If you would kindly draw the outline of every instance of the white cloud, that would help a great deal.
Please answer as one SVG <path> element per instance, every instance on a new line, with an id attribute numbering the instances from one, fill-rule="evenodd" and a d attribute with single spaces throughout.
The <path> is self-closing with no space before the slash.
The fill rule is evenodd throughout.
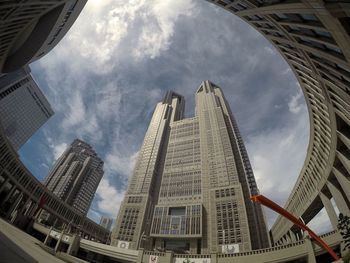
<path id="1" fill-rule="evenodd" d="M 275 50 L 270 47 L 266 46 L 265 45 L 264 50 L 269 54 L 274 54 L 277 52 Z"/>
<path id="2" fill-rule="evenodd" d="M 62 128 L 66 130 L 68 130 L 75 126 L 81 125 L 86 119 L 86 115 L 85 106 L 83 101 L 82 94 L 79 90 L 76 90 L 71 98 L 66 98 L 66 103 L 69 109 L 65 111 L 65 117 L 62 123 Z"/>
<path id="3" fill-rule="evenodd" d="M 128 1 L 117 0 L 113 1 L 104 1 L 100 4 L 95 1 L 89 1 L 78 19 L 71 30 L 67 33 L 67 41 L 63 41 L 53 51 L 57 56 L 48 56 L 44 57 L 43 61 L 50 59 L 57 61 L 63 61 L 72 57 L 79 59 L 71 62 L 70 67 L 75 69 L 84 68 L 94 72 L 98 68 L 98 74 L 111 72 L 117 66 L 122 66 L 125 60 L 135 59 L 136 62 L 141 59 L 148 58 L 154 58 L 158 56 L 169 47 L 174 31 L 174 25 L 182 15 L 186 16 L 190 16 L 194 5 L 191 0 L 179 0 L 175 1 L 167 0 L 134 0 Z M 78 27 L 80 30 L 73 30 Z M 81 63 L 83 59 L 86 63 Z"/>
<path id="4" fill-rule="evenodd" d="M 125 193 L 125 191 L 119 191 L 114 187 L 110 184 L 109 180 L 103 177 L 96 192 L 100 200 L 97 203 L 98 208 L 100 212 L 107 214 L 112 217 L 116 216 L 119 210 L 120 205 L 124 197 Z"/>
<path id="5" fill-rule="evenodd" d="M 261 193 L 277 202 L 282 206 L 286 200 L 300 172 L 306 155 L 308 140 L 308 122 L 307 113 L 305 107 L 302 107 L 293 119 L 294 114 L 289 118 L 281 128 L 262 132 L 257 135 L 248 138 L 247 147 L 255 176 Z M 273 212 L 269 210 L 267 212 L 269 225 L 271 226 L 277 215 Z"/>
<path id="6" fill-rule="evenodd" d="M 57 160 L 63 153 L 67 148 L 68 146 L 68 144 L 64 142 L 59 142 L 61 143 L 56 142 L 53 138 L 46 134 L 45 136 L 46 136 L 45 138 L 52 153 L 52 157 L 46 158 L 47 164 L 48 162 L 51 167 L 53 161 Z"/>
<path id="7" fill-rule="evenodd" d="M 170 44 L 170 40 L 174 33 L 174 25 L 181 15 L 189 16 L 192 14 L 193 4 L 191 1 L 185 0 L 179 0 L 175 1 L 169 0 L 155 0 L 146 2 L 149 4 L 148 11 L 143 14 L 144 21 L 153 21 L 153 23 L 147 23 L 148 25 L 143 28 L 133 53 L 136 58 L 148 57 L 152 59 L 159 56 L 160 52 L 167 50 Z"/>
<path id="8" fill-rule="evenodd" d="M 118 174 L 122 175 L 125 181 L 124 183 L 126 183 L 126 181 L 131 175 L 137 159 L 138 153 L 139 152 L 136 152 L 128 156 L 122 154 L 121 152 L 113 151 L 113 152 L 106 155 L 105 162 L 105 166 L 108 174 L 111 176 Z"/>
<path id="9" fill-rule="evenodd" d="M 298 93 L 296 95 L 292 96 L 291 100 L 288 103 L 289 111 L 295 114 L 299 113 L 304 105 L 305 107 L 305 102 L 302 100 L 303 96 L 301 89 L 300 89 Z"/>
<path id="10" fill-rule="evenodd" d="M 333 230 L 330 220 L 324 207 L 307 225 L 308 227 L 316 233 L 319 234 L 323 234 Z"/>
<path id="11" fill-rule="evenodd" d="M 60 157 L 67 148 L 68 146 L 69 145 L 65 143 L 61 143 L 57 145 L 54 145 L 53 148 L 53 152 L 55 161 L 56 160 Z"/>

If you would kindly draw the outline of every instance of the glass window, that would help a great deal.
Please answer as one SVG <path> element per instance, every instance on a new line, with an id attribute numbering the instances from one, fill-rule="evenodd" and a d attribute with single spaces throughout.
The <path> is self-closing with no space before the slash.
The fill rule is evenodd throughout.
<path id="1" fill-rule="evenodd" d="M 315 15 L 311 14 L 300 14 L 300 15 L 304 20 L 309 21 L 318 21 L 318 19 Z"/>
<path id="2" fill-rule="evenodd" d="M 186 207 L 170 207 L 169 210 L 169 215 L 174 216 L 182 216 L 186 214 Z"/>
<path id="3" fill-rule="evenodd" d="M 317 29 L 313 29 L 313 31 L 314 31 L 316 35 L 330 38 L 332 37 L 330 33 L 329 32 Z"/>
<path id="4" fill-rule="evenodd" d="M 283 20 L 287 20 L 288 18 L 288 16 L 282 13 L 276 13 L 276 15 L 279 19 Z"/>

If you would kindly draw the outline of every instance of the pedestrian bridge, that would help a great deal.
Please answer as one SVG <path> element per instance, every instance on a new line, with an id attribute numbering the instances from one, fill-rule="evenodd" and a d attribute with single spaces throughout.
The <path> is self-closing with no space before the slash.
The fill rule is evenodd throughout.
<path id="1" fill-rule="evenodd" d="M 79 257 L 84 260 L 102 262 L 130 262 L 147 263 L 151 262 L 150 257 L 157 259 L 157 263 L 172 263 L 183 262 L 188 259 L 192 262 L 199 263 L 230 263 L 228 262 L 247 263 L 257 262 L 265 263 L 272 262 L 276 263 L 281 262 L 310 262 L 315 263 L 317 257 L 323 256 L 327 256 L 325 250 L 312 242 L 309 237 L 305 237 L 304 239 L 286 244 L 274 247 L 233 254 L 221 254 L 217 253 L 207 254 L 176 254 L 170 251 L 166 252 L 146 251 L 142 249 L 138 250 L 128 249 L 124 249 L 88 240 L 69 234 L 63 234 L 58 230 L 50 228 L 35 222 L 33 228 L 46 236 L 44 243 L 47 245 L 52 244 L 52 240 L 55 240 L 54 244 L 57 251 L 68 252 L 74 251 L 73 255 Z M 334 231 L 321 235 L 321 238 L 331 247 L 335 250 L 339 250 L 342 239 L 337 231 Z M 66 245 L 61 246 L 58 241 Z"/>

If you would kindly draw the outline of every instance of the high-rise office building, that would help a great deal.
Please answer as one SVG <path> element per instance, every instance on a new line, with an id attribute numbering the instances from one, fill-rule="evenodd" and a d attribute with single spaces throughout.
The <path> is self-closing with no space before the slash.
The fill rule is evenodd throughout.
<path id="1" fill-rule="evenodd" d="M 0 72 L 11 72 L 17 70 L 26 65 L 40 58 L 52 50 L 65 35 L 77 18 L 88 0 L 54 0 L 46 1 L 32 0 L 30 1 L 8 1 L 0 6 L 0 20 L 1 18 L 0 33 L 1 38 L 0 47 Z"/>
<path id="2" fill-rule="evenodd" d="M 250 195 L 259 193 L 245 148 L 232 114 L 220 88 L 209 81 L 204 81 L 197 90 L 195 116 L 191 118 L 184 118 L 184 97 L 173 92 L 168 92 L 162 102 L 157 104 L 138 157 L 134 172 L 120 210 L 112 236 L 112 245 L 134 248 L 144 247 L 150 249 L 168 249 L 180 252 L 199 253 L 246 251 L 269 246 L 269 240 L 262 209 L 259 205 L 253 205 L 249 199 Z"/>
<path id="3" fill-rule="evenodd" d="M 103 227 L 108 230 L 111 230 L 111 226 L 112 226 L 113 219 L 109 217 L 101 216 L 100 222 L 99 224 Z"/>
<path id="4" fill-rule="evenodd" d="M 45 186 L 56 195 L 67 203 L 75 208 L 83 214 L 86 215 L 89 209 L 95 193 L 101 179 L 104 173 L 103 168 L 103 162 L 90 145 L 76 138 L 67 150 L 60 156 L 49 173 L 44 182 Z"/>
<path id="5" fill-rule="evenodd" d="M 6 134 L 13 146 L 15 150 L 19 150 L 22 145 L 51 117 L 54 113 L 49 103 L 32 77 L 30 73 L 30 67 L 25 67 L 12 73 L 7 74 L 0 77 L 0 120 Z"/>

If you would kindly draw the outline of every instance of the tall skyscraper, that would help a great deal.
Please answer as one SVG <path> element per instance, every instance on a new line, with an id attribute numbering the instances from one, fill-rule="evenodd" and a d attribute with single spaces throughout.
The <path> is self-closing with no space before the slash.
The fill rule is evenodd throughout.
<path id="1" fill-rule="evenodd" d="M 103 168 L 103 162 L 90 145 L 76 138 L 70 146 L 58 159 L 49 173 L 44 182 L 45 186 L 56 195 L 67 203 L 72 206 L 85 215 L 87 214 L 94 196 L 95 192 L 104 173 Z"/>
<path id="2" fill-rule="evenodd" d="M 220 88 L 209 81 L 204 81 L 197 90 L 195 116 L 191 118 L 184 118 L 184 97 L 173 92 L 168 92 L 162 102 L 157 104 L 138 157 L 134 172 L 120 210 L 112 236 L 112 245 L 134 248 L 144 247 L 150 249 L 168 249 L 180 252 L 201 253 L 244 251 L 269 246 L 269 240 L 262 210 L 259 205 L 255 205 L 249 200 L 250 194 L 256 194 L 258 190 L 245 148 L 236 123 Z"/>
<path id="3" fill-rule="evenodd" d="M 1 20 L 0 31 L 1 40 L 0 45 L 0 73 L 5 72 L 11 72 L 17 70 L 26 65 L 40 58 L 52 50 L 65 35 L 77 18 L 88 0 L 51 0 L 49 1 L 7 1 L 2 5 L 0 5 L 0 16 Z"/>
<path id="4" fill-rule="evenodd" d="M 30 67 L 25 67 L 12 73 L 7 74 L 0 77 L 0 120 L 6 134 L 13 146 L 15 150 L 19 150 L 24 143 L 51 117 L 54 113 L 49 103 L 32 77 L 30 73 Z"/>
<path id="5" fill-rule="evenodd" d="M 113 219 L 108 217 L 102 216 L 101 215 L 100 224 L 100 225 L 107 229 L 107 230 L 111 230 L 111 226 L 112 226 Z"/>

